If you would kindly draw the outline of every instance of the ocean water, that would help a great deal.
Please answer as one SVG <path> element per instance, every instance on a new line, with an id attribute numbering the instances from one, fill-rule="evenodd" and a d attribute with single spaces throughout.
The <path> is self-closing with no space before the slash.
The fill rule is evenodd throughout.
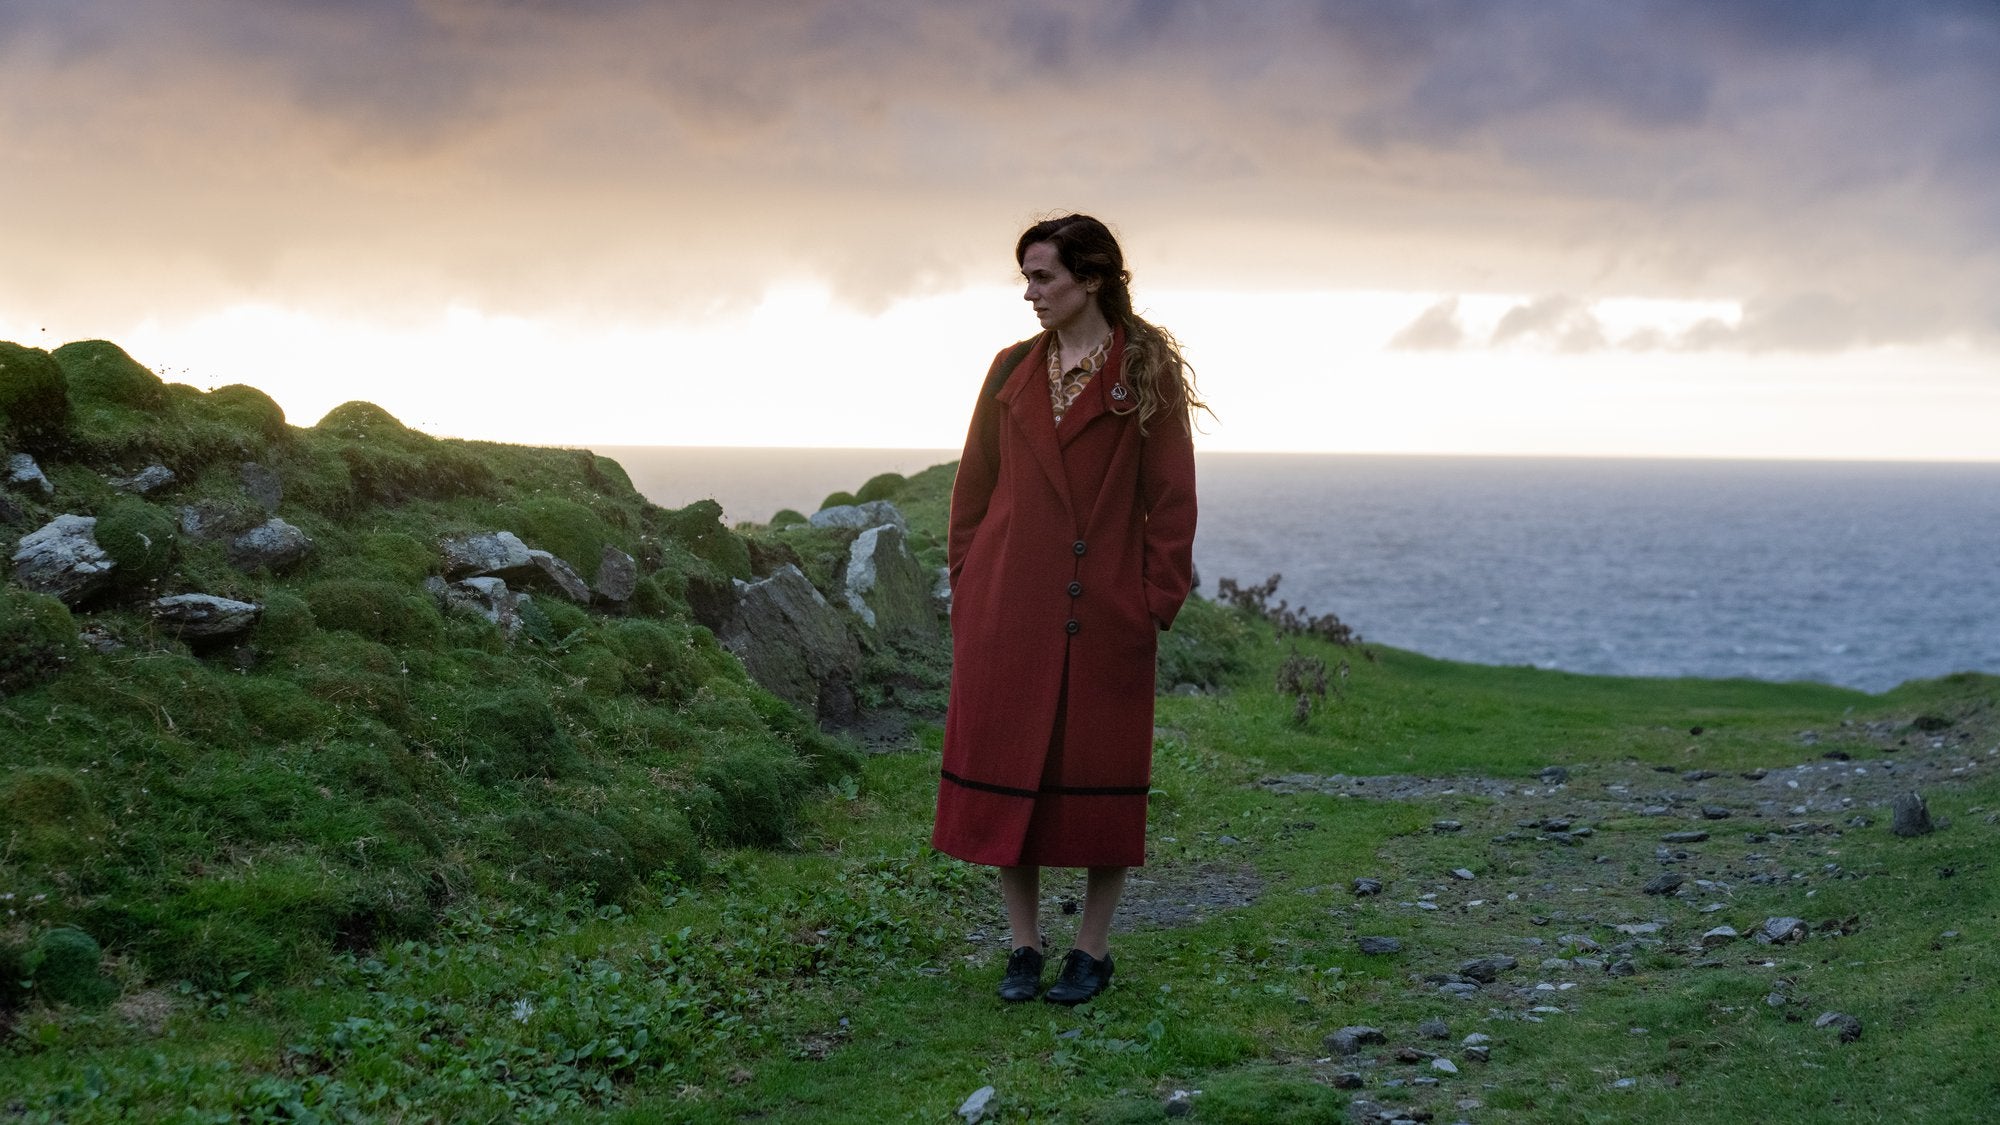
<path id="1" fill-rule="evenodd" d="M 1333 612 L 1370 640 L 1449 659 L 1607 674 L 1809 680 L 1879 691 L 1909 680 L 1969 670 L 2000 673 L 2000 464 L 1946 464 L 1432 457 L 1208 453 L 1199 458 L 1202 516 L 1195 554 L 1204 594 L 1224 575 L 1252 583 L 1282 573 L 1278 596 L 1316 613 Z M 829 491 L 854 488 L 879 471 L 913 472 L 956 455 L 944 450 L 707 450 L 652 448 L 599 449 L 623 463 L 644 495 L 667 507 L 713 496 L 730 520 L 763 519 L 782 506 L 810 512 Z"/>

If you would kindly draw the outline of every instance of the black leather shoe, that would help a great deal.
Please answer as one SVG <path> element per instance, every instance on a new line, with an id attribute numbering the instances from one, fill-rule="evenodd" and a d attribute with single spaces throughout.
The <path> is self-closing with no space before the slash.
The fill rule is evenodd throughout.
<path id="1" fill-rule="evenodd" d="M 1052 1004 L 1075 1005 L 1089 1000 L 1107 988 L 1113 976 L 1113 962 L 1109 952 L 1103 959 L 1096 959 L 1080 949 L 1072 949 L 1065 956 L 1057 981 L 1042 998 Z"/>
<path id="2" fill-rule="evenodd" d="M 1024 946 L 1014 950 L 1008 960 L 1004 976 L 998 990 L 998 996 L 1009 1002 L 1020 1002 L 1034 999 L 1041 992 L 1041 976 L 1044 965 L 1044 956 L 1038 949 Z"/>

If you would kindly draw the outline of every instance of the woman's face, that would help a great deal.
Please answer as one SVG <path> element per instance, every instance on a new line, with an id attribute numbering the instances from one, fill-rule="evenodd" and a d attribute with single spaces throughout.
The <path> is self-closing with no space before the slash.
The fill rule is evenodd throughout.
<path id="1" fill-rule="evenodd" d="M 1020 268 L 1027 283 L 1023 298 L 1032 304 L 1042 328 L 1060 331 L 1075 327 L 1095 309 L 1095 296 L 1099 283 L 1095 280 L 1086 282 L 1076 279 L 1061 262 L 1057 249 L 1052 243 L 1038 242 L 1030 245 L 1024 253 Z"/>

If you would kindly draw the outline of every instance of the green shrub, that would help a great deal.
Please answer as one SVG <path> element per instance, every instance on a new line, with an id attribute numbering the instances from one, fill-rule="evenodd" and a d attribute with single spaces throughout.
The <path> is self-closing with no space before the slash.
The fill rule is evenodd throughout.
<path id="1" fill-rule="evenodd" d="M 325 434 L 360 439 L 388 438 L 393 440 L 413 433 L 385 409 L 366 401 L 352 400 L 330 409 L 311 429 Z"/>
<path id="2" fill-rule="evenodd" d="M 663 512 L 658 516 L 662 534 L 682 547 L 696 558 L 706 562 L 724 577 L 747 580 L 753 575 L 748 547 L 741 538 L 726 528 L 721 522 L 722 508 L 715 500 L 700 500 L 681 509 Z"/>
<path id="3" fill-rule="evenodd" d="M 807 522 L 807 517 L 793 509 L 783 508 L 773 514 L 769 521 L 768 526 L 775 529 L 782 528 L 795 524 L 802 524 Z"/>
<path id="4" fill-rule="evenodd" d="M 254 630 L 253 637 L 258 644 L 268 647 L 279 647 L 297 643 L 317 632 L 317 623 L 310 605 L 302 598 L 284 590 L 269 590 L 263 597 L 264 612 Z"/>
<path id="5" fill-rule="evenodd" d="M 824 510 L 828 508 L 853 505 L 858 503 L 856 496 L 848 491 L 836 491 L 826 496 L 822 501 L 817 510 Z"/>
<path id="6" fill-rule="evenodd" d="M 321 629 L 345 629 L 366 638 L 390 644 L 415 645 L 435 638 L 443 622 L 434 601 L 427 593 L 391 582 L 359 578 L 334 578 L 317 581 L 302 591 L 315 620 Z"/>
<path id="7" fill-rule="evenodd" d="M 207 393 L 201 401 L 202 409 L 212 417 L 234 428 L 255 434 L 268 443 L 280 442 L 287 437 L 286 419 L 282 407 L 262 391 L 247 385 L 233 384 L 217 388 Z"/>
<path id="8" fill-rule="evenodd" d="M 764 746 L 740 746 L 723 749 L 702 763 L 698 770 L 691 811 L 695 825 L 704 837 L 732 845 L 775 846 L 783 843 L 805 793 L 810 792 L 807 767 L 794 756 L 780 749 Z"/>
<path id="9" fill-rule="evenodd" d="M 77 627 L 67 607 L 56 598 L 0 585 L 0 697 L 56 676 L 78 654 Z"/>
<path id="10" fill-rule="evenodd" d="M 1156 685 L 1164 693 L 1185 683 L 1208 690 L 1215 690 L 1248 667 L 1248 654 L 1255 638 L 1245 615 L 1233 609 L 1202 598 L 1189 598 L 1176 618 L 1173 629 L 1159 635 L 1156 662 Z"/>
<path id="11" fill-rule="evenodd" d="M 503 691 L 466 709 L 459 737 L 462 753 L 470 762 L 474 776 L 483 781 L 537 777 L 561 778 L 580 772 L 583 762 L 569 734 L 563 729 L 554 710 L 540 692 L 519 688 Z"/>
<path id="12" fill-rule="evenodd" d="M 97 543 L 117 564 L 116 574 L 122 586 L 131 587 L 148 582 L 165 574 L 173 562 L 178 535 L 177 522 L 162 509 L 135 498 L 120 498 L 98 516 L 95 532 Z"/>
<path id="13" fill-rule="evenodd" d="M 47 352 L 8 342 L 0 342 L 0 430 L 10 434 L 14 444 L 35 454 L 58 448 L 66 438 L 71 412 L 68 384 L 62 368 Z"/>
<path id="14" fill-rule="evenodd" d="M 114 999 L 118 992 L 117 986 L 101 972 L 102 951 L 97 941 L 81 930 L 71 927 L 62 927 L 43 932 L 21 961 L 36 992 L 48 1002 L 98 1008 Z"/>
<path id="15" fill-rule="evenodd" d="M 51 355 L 64 373 L 72 396 L 77 399 L 90 399 L 146 411 L 156 411 L 168 403 L 166 384 L 116 345 L 102 339 L 69 343 L 58 348 Z"/>
<path id="16" fill-rule="evenodd" d="M 631 888 L 636 879 L 632 849 L 618 832 L 584 814 L 564 809 L 543 809 L 512 815 L 503 824 L 513 846 L 512 857 L 518 860 L 517 870 L 524 876 L 560 893 L 589 893 L 598 904 L 614 901 Z"/>
<path id="17" fill-rule="evenodd" d="M 229 681 L 239 706 L 252 732 L 269 739 L 282 741 L 300 739 L 324 730 L 333 723 L 333 711 L 296 683 L 283 679 L 262 675 L 239 677 Z"/>
<path id="18" fill-rule="evenodd" d="M 856 502 L 861 503 L 892 498 L 907 481 L 901 473 L 887 472 L 874 476 L 867 481 L 854 494 Z"/>
<path id="19" fill-rule="evenodd" d="M 614 809 L 599 813 L 599 820 L 619 834 L 631 849 L 635 877 L 643 881 L 663 872 L 678 883 L 690 883 L 700 878 L 704 865 L 698 841 L 686 818 L 678 810 Z"/>

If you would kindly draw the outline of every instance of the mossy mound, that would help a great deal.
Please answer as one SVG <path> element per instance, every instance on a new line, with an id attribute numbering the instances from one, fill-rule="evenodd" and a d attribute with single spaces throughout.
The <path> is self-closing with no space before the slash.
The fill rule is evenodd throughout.
<path id="1" fill-rule="evenodd" d="M 0 695 L 55 677 L 78 653 L 76 622 L 65 605 L 56 598 L 0 585 Z"/>
<path id="2" fill-rule="evenodd" d="M 22 965 L 36 993 L 47 1002 L 100 1008 L 116 997 L 118 989 L 101 971 L 102 951 L 98 942 L 82 930 L 70 927 L 60 927 L 43 933 L 22 959 Z"/>
<path id="3" fill-rule="evenodd" d="M 71 394 L 79 401 L 93 401 L 127 407 L 142 411 L 156 411 L 168 403 L 167 385 L 151 371 L 131 358 L 123 349 L 107 341 L 93 340 L 65 344 L 50 354 L 66 376 Z"/>
<path id="4" fill-rule="evenodd" d="M 132 498 L 122 498 L 113 502 L 99 515 L 95 531 L 96 541 L 117 565 L 116 576 L 121 585 L 130 588 L 142 586 L 165 574 L 175 559 L 178 530 L 173 518 L 157 506 Z"/>
<path id="5" fill-rule="evenodd" d="M 49 353 L 9 342 L 0 342 L 0 431 L 13 445 L 38 454 L 57 448 L 65 440 L 71 409 L 68 383 L 63 369 Z"/>

